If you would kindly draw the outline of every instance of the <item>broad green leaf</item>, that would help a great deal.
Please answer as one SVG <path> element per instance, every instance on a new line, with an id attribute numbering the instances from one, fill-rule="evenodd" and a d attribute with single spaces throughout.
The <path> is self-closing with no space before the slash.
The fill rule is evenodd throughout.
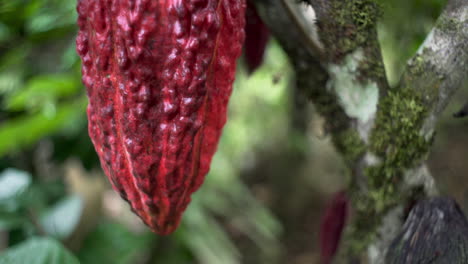
<path id="1" fill-rule="evenodd" d="M 58 242 L 49 238 L 31 238 L 29 240 L 9 249 L 0 255 L 0 264 L 70 264 L 79 264 L 79 261 L 67 250 Z"/>
<path id="2" fill-rule="evenodd" d="M 83 208 L 83 201 L 80 197 L 76 195 L 72 195 L 63 199 L 54 206 L 46 211 L 41 218 L 41 226 L 43 227 L 47 234 L 61 239 L 66 238 L 74 231 L 80 220 L 82 214 Z"/>

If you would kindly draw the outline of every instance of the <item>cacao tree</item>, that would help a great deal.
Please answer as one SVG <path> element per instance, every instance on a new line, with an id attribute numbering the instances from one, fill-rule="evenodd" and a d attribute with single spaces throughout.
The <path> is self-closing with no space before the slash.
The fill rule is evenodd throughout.
<path id="1" fill-rule="evenodd" d="M 468 75 L 468 2 L 461 0 L 449 1 L 436 23 L 416 53 L 407 63 L 399 81 L 394 85 L 389 85 L 381 53 L 377 28 L 381 13 L 380 2 L 369 0 L 310 0 L 301 2 L 284 0 L 257 0 L 256 2 L 260 15 L 288 54 L 296 72 L 296 88 L 309 98 L 317 110 L 326 120 L 326 130 L 332 138 L 335 146 L 346 162 L 351 177 L 348 193 L 351 200 L 352 216 L 345 230 L 337 263 L 384 263 L 388 248 L 400 231 L 404 218 L 404 209 L 413 201 L 438 194 L 437 188 L 425 162 L 433 141 L 438 118 L 455 92 L 464 84 Z M 466 255 L 453 252 L 446 248 L 434 255 L 421 248 L 430 248 L 431 243 L 443 243 L 432 234 L 422 239 L 426 245 L 412 248 L 413 252 L 409 254 L 408 244 L 396 243 L 401 246 L 399 251 L 392 250 L 387 258 L 390 263 L 467 263 Z M 434 221 L 429 215 L 436 209 L 434 203 L 427 203 L 416 208 L 405 227 L 411 229 L 412 224 Z M 448 235 L 442 240 L 465 245 L 467 237 L 461 232 L 459 240 Z M 460 220 L 462 230 L 466 228 L 466 220 Z M 449 218 L 458 213 L 446 213 Z M 411 217 L 421 217 L 416 221 Z"/>

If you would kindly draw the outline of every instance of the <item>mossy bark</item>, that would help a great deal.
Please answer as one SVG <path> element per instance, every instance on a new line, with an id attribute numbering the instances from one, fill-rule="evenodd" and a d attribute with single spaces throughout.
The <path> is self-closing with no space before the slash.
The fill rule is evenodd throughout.
<path id="1" fill-rule="evenodd" d="M 468 59 L 468 23 L 466 19 L 467 6 L 460 0 L 452 0 L 438 21 L 437 25 L 415 57 L 410 60 L 399 85 L 392 88 L 388 86 L 377 36 L 376 24 L 381 12 L 378 3 L 372 0 L 322 0 L 306 1 L 314 8 L 317 18 L 315 25 L 319 37 L 311 42 L 310 18 L 291 6 L 294 1 L 286 0 L 256 0 L 262 16 L 290 57 L 296 71 L 297 87 L 309 97 L 317 110 L 327 121 L 326 127 L 336 148 L 342 155 L 348 167 L 351 181 L 349 191 L 353 206 L 353 216 L 346 230 L 338 262 L 383 263 L 385 252 L 401 226 L 403 209 L 408 202 L 437 193 L 432 178 L 424 163 L 433 141 L 435 124 L 438 116 L 467 75 L 466 66 Z M 389 233 L 388 227 L 394 227 Z"/>

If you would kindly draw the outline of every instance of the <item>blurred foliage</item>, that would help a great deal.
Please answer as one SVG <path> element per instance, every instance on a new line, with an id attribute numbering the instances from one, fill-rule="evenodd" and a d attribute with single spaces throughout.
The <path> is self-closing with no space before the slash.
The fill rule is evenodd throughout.
<path id="1" fill-rule="evenodd" d="M 384 10 L 384 14 L 379 25 L 379 37 L 388 78 L 391 85 L 395 85 L 404 69 L 406 61 L 413 56 L 433 26 L 437 18 L 445 5 L 446 0 L 394 0 L 390 1 L 382 0 L 378 0 L 381 4 Z"/>
<path id="2" fill-rule="evenodd" d="M 132 263 L 138 253 L 149 249 L 149 245 L 154 239 L 150 233 L 140 234 L 132 233 L 128 228 L 121 224 L 110 221 L 109 222 L 103 223 L 96 227 L 95 231 L 87 237 L 83 246 L 78 252 L 78 256 L 82 264 L 105 263 L 112 263 L 119 264 Z"/>
<path id="3" fill-rule="evenodd" d="M 103 198 L 110 187 L 100 190 L 96 182 L 104 177 L 101 173 L 90 173 L 99 169 L 99 162 L 87 134 L 85 89 L 80 80 L 80 62 L 75 52 L 76 17 L 75 6 L 77 1 L 49 0 L 0 0 L 0 252 L 0 263 L 104 263 L 229 264 L 242 263 L 243 256 L 232 238 L 240 234 L 253 242 L 267 264 L 279 254 L 281 246 L 279 238 L 283 229 L 275 216 L 255 198 L 248 187 L 240 180 L 239 173 L 255 164 L 255 152 L 264 149 L 275 149 L 275 145 L 292 143 L 301 146 L 305 145 L 301 138 L 290 133 L 291 98 L 287 88 L 292 81 L 292 71 L 281 48 L 273 41 L 269 44 L 264 65 L 251 76 L 247 75 L 244 65 L 240 63 L 229 110 L 229 120 L 205 183 L 194 196 L 179 229 L 169 237 L 156 237 L 134 217 L 128 221 L 125 213 L 114 215 L 105 212 L 114 206 Z M 417 49 L 443 6 L 442 1 L 395 0 L 383 3 L 386 13 L 380 26 L 380 35 L 385 60 L 391 80 L 396 80 L 406 59 Z M 67 162 L 71 158 L 78 158 L 87 170 L 79 175 L 81 187 L 77 187 L 66 180 Z M 124 212 L 130 212 L 126 206 Z"/>
<path id="4" fill-rule="evenodd" d="M 65 249 L 61 244 L 54 240 L 49 238 L 40 238 L 32 237 L 26 241 L 12 248 L 0 256 L 0 264 L 20 263 L 41 264 L 45 263 L 52 264 L 77 264 L 79 263 L 78 259 Z"/>

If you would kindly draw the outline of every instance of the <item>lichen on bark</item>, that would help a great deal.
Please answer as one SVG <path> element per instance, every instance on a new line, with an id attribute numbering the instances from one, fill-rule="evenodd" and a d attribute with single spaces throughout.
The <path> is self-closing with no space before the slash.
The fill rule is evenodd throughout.
<path id="1" fill-rule="evenodd" d="M 396 89 L 389 91 L 387 96 L 380 101 L 376 119 L 370 138 L 368 149 L 370 155 L 375 155 L 375 163 L 368 164 L 364 170 L 364 174 L 367 181 L 367 193 L 362 193 L 360 189 L 352 188 L 358 191 L 354 192 L 353 199 L 356 212 L 354 224 L 349 233 L 351 247 L 351 251 L 360 252 L 366 248 L 374 237 L 380 220 L 389 209 L 398 204 L 403 204 L 418 193 L 400 193 L 404 174 L 406 170 L 417 166 L 420 161 L 424 160 L 429 150 L 433 139 L 426 139 L 421 133 L 421 129 L 428 112 L 420 95 L 409 89 Z"/>

